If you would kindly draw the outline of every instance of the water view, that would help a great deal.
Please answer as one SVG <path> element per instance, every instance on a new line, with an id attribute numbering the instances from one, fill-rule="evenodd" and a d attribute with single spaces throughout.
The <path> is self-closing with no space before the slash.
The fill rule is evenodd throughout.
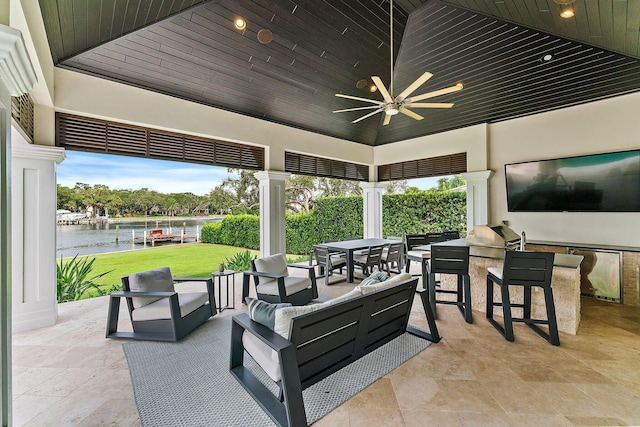
<path id="1" fill-rule="evenodd" d="M 71 257 L 77 255 L 86 255 L 111 252 L 143 249 L 152 247 L 148 241 L 145 246 L 140 239 L 134 241 L 133 234 L 140 236 L 153 229 L 162 229 L 164 233 L 179 233 L 183 230 L 185 235 L 194 235 L 200 231 L 205 223 L 218 221 L 212 218 L 194 219 L 183 219 L 178 217 L 173 219 L 162 219 L 158 220 L 151 218 L 144 220 L 121 221 L 99 224 L 61 225 L 56 226 L 57 234 L 57 257 Z M 179 242 L 159 242 L 155 245 L 179 244 Z M 116 244 L 116 231 L 118 236 L 118 241 Z"/>

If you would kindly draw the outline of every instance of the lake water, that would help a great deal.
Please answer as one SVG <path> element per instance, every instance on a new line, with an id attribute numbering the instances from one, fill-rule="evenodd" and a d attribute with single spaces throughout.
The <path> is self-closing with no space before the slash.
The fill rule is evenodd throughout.
<path id="1" fill-rule="evenodd" d="M 56 226 L 57 234 L 56 244 L 57 258 L 64 257 L 71 257 L 77 254 L 83 256 L 93 254 L 150 248 L 151 244 L 134 243 L 132 234 L 133 230 L 137 236 L 141 236 L 151 229 L 162 229 L 165 234 L 171 229 L 172 233 L 180 233 L 184 223 L 185 235 L 193 235 L 200 231 L 205 223 L 217 221 L 211 218 L 203 219 L 183 219 L 177 218 L 172 220 L 158 220 L 152 219 L 113 223 L 76 225 L 60 225 Z M 161 242 L 155 246 L 174 244 L 178 243 Z M 118 229 L 118 243 L 116 243 L 116 225 Z"/>

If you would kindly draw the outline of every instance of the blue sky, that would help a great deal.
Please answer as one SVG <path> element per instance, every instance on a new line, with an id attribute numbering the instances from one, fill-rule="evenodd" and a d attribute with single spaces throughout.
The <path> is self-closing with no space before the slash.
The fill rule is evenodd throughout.
<path id="1" fill-rule="evenodd" d="M 229 176 L 226 168 L 140 158 L 78 152 L 68 150 L 66 154 L 66 159 L 58 166 L 57 177 L 57 183 L 72 188 L 78 182 L 94 185 L 99 184 L 107 185 L 111 189 L 127 189 L 136 190 L 144 187 L 163 193 L 174 193 L 191 192 L 197 195 L 205 195 Z"/>
<path id="2" fill-rule="evenodd" d="M 106 185 L 111 189 L 127 189 L 136 190 L 144 187 L 163 193 L 174 193 L 191 192 L 197 195 L 205 195 L 229 176 L 226 168 L 140 158 L 78 152 L 68 150 L 66 154 L 66 159 L 58 166 L 57 177 L 58 184 L 72 188 L 79 182 L 91 185 L 102 184 Z M 424 189 L 428 189 L 437 185 L 437 178 L 409 180 L 409 185 Z"/>

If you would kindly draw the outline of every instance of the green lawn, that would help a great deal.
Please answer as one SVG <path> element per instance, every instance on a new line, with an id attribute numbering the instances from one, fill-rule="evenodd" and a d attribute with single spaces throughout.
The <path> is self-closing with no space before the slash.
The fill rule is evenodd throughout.
<path id="1" fill-rule="evenodd" d="M 121 277 L 134 273 L 165 266 L 170 267 L 173 275 L 183 277 L 210 277 L 211 273 L 217 270 L 219 263 L 239 252 L 245 252 L 243 248 L 212 244 L 198 243 L 185 244 L 119 252 L 114 253 L 89 255 L 90 259 L 95 257 L 94 268 L 91 276 L 111 270 L 114 270 L 99 279 L 98 283 L 108 289 L 113 285 L 121 286 Z M 254 255 L 259 255 L 258 251 L 250 251 Z"/>

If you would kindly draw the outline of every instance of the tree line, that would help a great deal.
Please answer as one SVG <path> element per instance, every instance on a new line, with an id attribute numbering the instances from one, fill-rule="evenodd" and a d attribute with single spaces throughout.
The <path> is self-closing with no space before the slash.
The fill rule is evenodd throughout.
<path id="1" fill-rule="evenodd" d="M 167 194 L 145 188 L 135 190 L 129 189 L 110 189 L 107 185 L 78 183 L 72 188 L 57 184 L 57 207 L 75 212 L 89 211 L 95 217 L 107 215 L 112 216 L 192 216 L 218 214 L 259 214 L 259 184 L 252 170 L 228 169 L 229 174 L 234 173 L 238 176 L 229 176 L 207 194 L 199 196 L 189 192 Z M 312 211 L 316 197 L 361 195 L 361 188 L 359 182 L 332 178 L 292 175 L 286 182 L 286 201 L 288 211 L 295 213 Z M 419 188 L 407 186 L 407 181 L 394 181 L 387 184 L 386 193 L 391 194 L 421 192 Z M 437 189 L 445 190 L 464 184 L 464 180 L 459 176 L 439 178 Z"/>

